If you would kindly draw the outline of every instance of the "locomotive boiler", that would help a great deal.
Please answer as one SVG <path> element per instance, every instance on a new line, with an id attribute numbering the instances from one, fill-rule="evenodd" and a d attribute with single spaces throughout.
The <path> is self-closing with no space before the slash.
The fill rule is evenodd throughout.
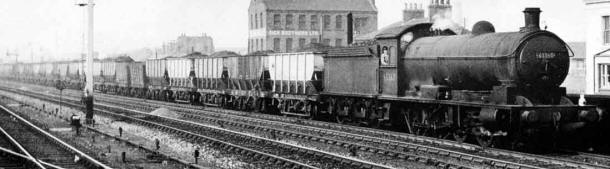
<path id="1" fill-rule="evenodd" d="M 492 96 L 480 100 L 500 104 L 514 104 L 516 95 L 522 96 L 537 104 L 559 104 L 561 97 L 565 95 L 565 90 L 559 87 L 567 76 L 569 64 L 569 49 L 565 42 L 551 32 L 540 30 L 536 18 L 540 10 L 536 8 L 527 8 L 526 13 L 526 25 L 518 32 L 512 32 L 494 33 L 492 25 L 487 22 L 479 22 L 474 26 L 472 34 L 462 35 L 424 37 L 412 42 L 406 49 L 402 62 L 404 78 L 407 95 L 412 95 L 423 87 L 430 86 L 437 86 L 453 90 L 482 91 L 492 91 Z M 441 93 L 441 97 L 450 98 L 452 93 Z"/>

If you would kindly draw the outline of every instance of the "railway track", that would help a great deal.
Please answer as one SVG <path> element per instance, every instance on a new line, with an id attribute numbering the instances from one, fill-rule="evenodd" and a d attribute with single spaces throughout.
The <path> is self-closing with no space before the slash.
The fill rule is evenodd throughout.
<path id="1" fill-rule="evenodd" d="M 12 167 L 35 168 L 72 168 L 76 169 L 81 168 L 85 169 L 94 168 L 111 168 L 105 164 L 93 158 L 68 144 L 33 124 L 24 118 L 15 113 L 7 107 L 0 105 L 0 125 L 3 137 L 7 146 L 9 151 L 4 151 L 3 158 L 10 158 L 21 157 L 21 160 L 10 161 L 6 161 L 0 167 Z M 78 156 L 79 160 L 74 159 Z"/>
<path id="2" fill-rule="evenodd" d="M 203 125 L 192 122 L 182 120 L 163 117 L 123 110 L 115 107 L 113 110 L 103 109 L 97 109 L 96 113 L 115 118 L 119 118 L 124 121 L 154 128 L 178 135 L 194 142 L 214 145 L 229 151 L 248 155 L 255 158 L 266 161 L 281 168 L 390 168 L 390 167 L 359 160 L 304 147 L 297 146 L 270 139 L 245 134 L 224 129 L 211 126 Z M 58 99 L 52 99 L 48 97 L 43 97 L 22 92 L 20 94 L 52 102 L 58 102 Z M 64 105 L 75 107 L 82 106 L 75 100 L 65 99 Z"/>
<path id="3" fill-rule="evenodd" d="M 227 111 L 212 113 L 207 113 L 191 106 L 185 105 L 172 105 L 168 103 L 156 102 L 146 105 L 142 105 L 142 100 L 132 102 L 124 100 L 124 97 L 118 97 L 118 100 L 109 100 L 106 98 L 99 98 L 102 100 L 126 107 L 137 107 L 147 112 L 155 109 L 154 106 L 146 108 L 146 106 L 163 104 L 163 106 L 182 114 L 186 119 L 192 119 L 202 122 L 230 125 L 253 130 L 258 130 L 262 132 L 271 132 L 288 137 L 295 138 L 304 138 L 315 141 L 324 142 L 333 142 L 333 144 L 345 145 L 346 143 L 350 147 L 356 147 L 361 151 L 368 151 L 391 156 L 399 156 L 402 158 L 431 164 L 435 164 L 441 167 L 454 165 L 445 163 L 431 158 L 408 155 L 400 152 L 416 152 L 434 154 L 438 157 L 448 157 L 456 160 L 467 161 L 483 165 L 488 165 L 501 168 L 563 168 L 567 167 L 576 168 L 609 168 L 610 158 L 602 156 L 597 156 L 597 158 L 587 158 L 584 153 L 573 156 L 565 156 L 559 159 L 552 157 L 495 149 L 484 149 L 478 146 L 462 144 L 444 140 L 438 140 L 424 141 L 430 138 L 416 137 L 411 140 L 422 140 L 418 142 L 438 143 L 435 145 L 427 145 L 397 141 L 390 139 L 381 139 L 376 137 L 358 134 L 346 133 L 342 130 L 327 130 L 314 127 L 307 125 L 301 125 L 305 120 L 298 120 L 294 121 L 289 118 L 281 117 L 277 121 L 258 118 L 251 118 L 252 114 L 247 114 L 237 115 L 227 114 Z M 366 128 L 359 128 L 363 131 L 368 131 L 373 132 L 373 130 Z M 439 146 L 449 148 L 449 149 L 438 148 Z M 391 137 L 398 137 L 396 134 Z M 393 150 L 403 150 L 401 151 L 391 151 Z M 380 133 L 376 134 L 385 135 Z"/>
<path id="4" fill-rule="evenodd" d="M 403 156 L 404 153 L 390 150 L 402 150 L 406 152 L 420 152 L 429 153 L 475 163 L 484 164 L 500 168 L 563 168 L 567 167 L 578 168 L 608 168 L 606 157 L 590 158 L 583 160 L 578 156 L 559 158 L 493 149 L 482 149 L 477 146 L 453 142 L 445 140 L 414 136 L 406 134 L 351 126 L 344 126 L 338 124 L 282 117 L 223 110 L 200 111 L 201 107 L 197 107 L 186 105 L 178 105 L 171 103 L 162 102 L 108 95 L 104 97 L 97 97 L 98 100 L 123 106 L 134 107 L 147 111 L 154 109 L 154 105 L 158 106 L 162 105 L 178 112 L 182 112 L 185 117 L 206 122 L 240 127 L 262 132 L 273 133 L 292 138 L 303 138 L 320 142 L 332 142 L 329 144 L 344 145 L 351 147 L 357 147 L 362 151 L 368 151 L 418 161 L 435 164 L 439 166 L 453 166 L 440 161 L 433 160 L 435 159 L 410 156 Z M 279 128 L 289 128 L 294 131 L 278 129 Z M 108 98 L 117 98 L 121 101 L 113 100 Z M 344 139 L 327 139 L 340 137 Z M 450 149 L 443 149 L 438 147 L 447 147 Z M 143 103 L 151 103 L 147 106 Z M 321 136 L 315 136 L 316 132 Z M 353 140 L 351 144 L 347 140 Z M 319 133 L 323 133 L 324 137 Z M 429 145 L 421 145 L 423 143 Z M 352 143 L 357 142 L 362 144 Z"/>
<path id="5" fill-rule="evenodd" d="M 324 142 L 328 139 L 292 132 L 279 130 L 273 128 L 285 128 L 292 125 L 293 130 L 308 131 L 311 133 L 324 133 L 332 137 L 341 136 L 359 142 L 368 142 L 369 145 L 379 145 L 379 143 L 397 143 L 389 146 L 392 149 L 398 149 L 420 151 L 436 154 L 447 155 L 456 159 L 472 161 L 476 163 L 486 163 L 496 167 L 507 168 L 534 168 L 538 167 L 543 168 L 563 168 L 567 167 L 576 168 L 610 168 L 610 157 L 606 156 L 587 153 L 573 153 L 569 155 L 558 155 L 555 157 L 517 152 L 490 148 L 484 149 L 478 146 L 454 142 L 446 140 L 430 138 L 386 131 L 382 131 L 366 128 L 350 126 L 344 126 L 336 124 L 316 121 L 306 120 L 269 115 L 247 113 L 234 111 L 214 110 L 217 113 L 205 113 L 211 110 L 201 111 L 200 107 L 187 105 L 178 105 L 171 103 L 130 98 L 126 97 L 110 95 L 103 96 L 118 98 L 122 102 L 110 101 L 116 104 L 120 104 L 123 106 L 138 107 L 147 111 L 155 109 L 140 105 L 144 102 L 153 105 L 168 107 L 173 110 L 178 112 L 182 112 L 185 117 L 194 119 L 205 120 L 216 123 L 221 122 L 225 125 L 232 125 L 246 127 L 249 123 L 260 124 L 256 129 L 268 132 L 271 131 L 286 136 L 296 138 L 308 138 L 319 141 Z M 370 146 L 357 146 L 364 151 L 373 151 L 382 154 L 388 153 L 392 155 L 400 155 L 400 153 L 395 154 L 392 152 L 377 148 L 370 148 Z M 396 139 L 408 142 L 414 142 L 430 144 L 421 146 L 412 144 L 398 143 Z M 451 149 L 445 153 L 440 150 L 439 146 Z M 337 131 L 329 130 L 320 130 L 320 128 L 333 128 Z M 438 163 L 441 167 L 445 164 L 434 161 L 430 163 Z M 495 160 L 493 158 L 504 159 L 507 161 L 501 161 Z M 107 98 L 97 98 L 101 100 L 109 101 Z M 387 139 L 376 140 L 380 136 Z M 479 155 L 483 157 L 472 156 L 471 154 Z M 527 163 L 533 165 L 522 165 L 522 163 Z M 124 102 L 129 99 L 133 102 Z M 208 117 L 216 117 L 214 120 Z M 410 159 L 417 160 L 417 157 Z M 272 126 L 270 127 L 260 127 L 262 126 Z"/>
<path id="6" fill-rule="evenodd" d="M 72 131 L 62 131 L 70 121 L 69 119 L 65 118 L 67 114 L 55 113 L 50 111 L 46 111 L 38 107 L 30 105 L 26 102 L 10 99 L 3 96 L 0 100 L 3 105 L 18 104 L 22 106 L 16 107 L 11 107 L 13 111 L 41 128 L 51 130 L 53 135 L 63 140 L 74 147 L 84 152 L 93 156 L 115 168 L 205 168 L 189 162 L 165 155 L 156 151 L 150 146 L 145 146 L 140 142 L 127 138 L 122 138 L 118 136 L 109 134 L 99 129 L 88 126 L 82 126 L 79 134 L 76 137 Z M 125 157 L 125 161 L 121 161 L 120 152 L 127 152 L 128 155 Z M 111 146 L 114 151 L 110 150 Z"/>

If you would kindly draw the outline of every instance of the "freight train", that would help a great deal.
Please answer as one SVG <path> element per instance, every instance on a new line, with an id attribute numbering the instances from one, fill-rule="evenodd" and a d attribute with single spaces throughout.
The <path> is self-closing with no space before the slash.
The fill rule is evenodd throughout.
<path id="1" fill-rule="evenodd" d="M 526 25 L 517 31 L 496 33 L 490 22 L 481 21 L 474 26 L 471 34 L 457 35 L 450 30 L 436 31 L 428 20 L 413 20 L 379 31 L 371 42 L 345 47 L 336 47 L 292 53 L 259 52 L 243 55 L 225 51 L 206 55 L 195 53 L 180 57 L 171 57 L 135 62 L 127 57 L 96 60 L 94 66 L 95 91 L 151 99 L 211 105 L 234 109 L 287 115 L 400 130 L 415 134 L 473 142 L 486 146 L 518 146 L 524 143 L 548 143 L 549 139 L 583 133 L 602 119 L 602 114 L 592 106 L 575 104 L 567 98 L 565 88 L 560 87 L 568 72 L 570 49 L 563 40 L 551 32 L 539 28 L 539 8 L 528 8 L 524 11 Z M 82 87 L 82 77 L 79 73 L 79 61 L 68 62 L 1 64 L 2 78 L 48 85 L 65 84 L 74 88 Z"/>

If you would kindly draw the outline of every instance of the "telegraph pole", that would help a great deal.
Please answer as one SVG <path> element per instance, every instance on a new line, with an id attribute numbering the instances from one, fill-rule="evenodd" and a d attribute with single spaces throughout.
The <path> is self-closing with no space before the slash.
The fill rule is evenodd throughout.
<path id="1" fill-rule="evenodd" d="M 87 8 L 88 17 L 87 24 L 87 56 L 86 61 L 85 78 L 86 82 L 83 101 L 85 104 L 86 109 L 85 113 L 86 123 L 88 124 L 92 124 L 93 116 L 93 68 L 94 46 L 93 41 L 94 35 L 93 37 L 94 11 L 94 4 L 93 0 L 88 0 L 87 3 L 81 3 L 76 5 Z"/>

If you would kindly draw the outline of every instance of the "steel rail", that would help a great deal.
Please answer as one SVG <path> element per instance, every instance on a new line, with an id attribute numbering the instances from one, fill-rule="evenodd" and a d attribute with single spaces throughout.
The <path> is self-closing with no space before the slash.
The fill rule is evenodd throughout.
<path id="1" fill-rule="evenodd" d="M 47 132 L 35 125 L 18 115 L 11 110 L 0 104 L 0 108 L 25 124 L 41 134 L 46 137 L 50 139 L 57 144 L 61 146 L 65 149 L 74 153 L 78 155 L 90 163 L 98 168 L 105 169 L 110 169 L 112 168 L 100 162 L 94 158 L 86 154 L 63 141 L 51 134 Z"/>
<path id="2" fill-rule="evenodd" d="M 27 159 L 32 162 L 38 167 L 42 169 L 47 169 L 39 162 L 41 161 L 34 157 L 33 157 L 30 152 L 25 149 L 22 144 L 21 144 L 15 139 L 5 130 L 1 127 L 0 128 L 0 132 L 15 146 L 26 156 L 27 156 Z"/>

